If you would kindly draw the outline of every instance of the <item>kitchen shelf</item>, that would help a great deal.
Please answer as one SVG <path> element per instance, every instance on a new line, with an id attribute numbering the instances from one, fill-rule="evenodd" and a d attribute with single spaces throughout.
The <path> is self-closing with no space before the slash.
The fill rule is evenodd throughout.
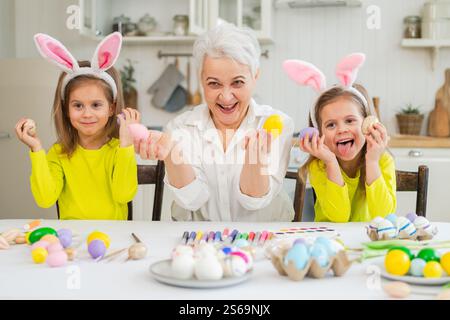
<path id="1" fill-rule="evenodd" d="M 438 64 L 439 60 L 439 52 L 441 48 L 446 48 L 446 47 L 450 48 L 450 39 L 422 39 L 402 39 L 401 46 L 405 48 L 422 48 L 429 49 L 431 54 L 432 64 L 432 70 L 435 70 Z"/>

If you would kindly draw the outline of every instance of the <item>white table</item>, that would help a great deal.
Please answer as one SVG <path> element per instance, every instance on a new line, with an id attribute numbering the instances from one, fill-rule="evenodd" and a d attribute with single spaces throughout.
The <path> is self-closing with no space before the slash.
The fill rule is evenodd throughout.
<path id="1" fill-rule="evenodd" d="M 174 287 L 157 282 L 149 272 L 149 267 L 152 263 L 169 257 L 171 249 L 178 243 L 184 231 L 209 230 L 237 229 L 242 232 L 269 230 L 277 230 L 288 227 L 310 226 L 314 223 L 221 223 L 203 222 L 199 223 L 126 221 L 71 221 L 43 220 L 42 225 L 58 228 L 69 228 L 84 241 L 79 250 L 79 259 L 62 268 L 50 268 L 46 264 L 38 265 L 32 262 L 30 251 L 28 245 L 16 245 L 7 250 L 0 250 L 0 299 L 182 299 L 208 300 L 213 299 L 348 299 L 384 299 L 388 298 L 380 289 L 372 288 L 378 279 L 370 267 L 373 262 L 369 260 L 361 264 L 354 264 L 343 277 L 328 277 L 324 279 L 306 278 L 299 283 L 279 275 L 269 260 L 262 259 L 255 262 L 253 273 L 248 281 L 231 287 L 211 289 L 198 289 Z M 144 260 L 123 262 L 124 259 L 107 263 L 103 262 L 96 263 L 88 256 L 85 241 L 88 234 L 96 229 L 108 234 L 112 241 L 110 251 L 128 246 L 133 243 L 130 233 L 135 232 L 147 245 L 149 249 L 148 257 Z M 316 225 L 329 226 L 337 230 L 346 244 L 355 247 L 368 240 L 362 223 L 334 224 L 321 223 Z M 0 232 L 10 228 L 20 228 L 30 220 L 0 220 Z M 434 223 L 440 228 L 436 240 L 446 240 L 450 234 L 450 223 Z M 427 299 L 432 297 L 411 295 L 411 299 Z M 421 290 L 439 291 L 437 287 L 422 287 Z"/>

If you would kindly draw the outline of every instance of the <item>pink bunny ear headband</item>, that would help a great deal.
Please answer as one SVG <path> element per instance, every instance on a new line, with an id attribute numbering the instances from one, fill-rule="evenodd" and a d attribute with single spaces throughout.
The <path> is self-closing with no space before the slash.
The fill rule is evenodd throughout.
<path id="1" fill-rule="evenodd" d="M 327 88 L 325 76 L 319 69 L 312 64 L 301 60 L 286 60 L 283 64 L 284 69 L 290 78 L 299 84 L 305 86 L 309 86 L 319 94 L 319 98 L 321 94 L 336 86 Z M 359 68 L 362 66 L 365 60 L 365 55 L 362 53 L 353 53 L 343 58 L 337 65 L 336 70 L 336 74 L 340 84 L 338 85 L 357 96 L 363 101 L 367 114 L 374 114 L 373 110 L 371 110 L 367 101 L 363 94 L 353 87 L 353 83 L 355 82 Z M 310 109 L 310 117 L 315 128 L 318 128 L 317 120 L 315 117 L 315 102 Z"/>
<path id="2" fill-rule="evenodd" d="M 91 62 L 91 67 L 80 67 L 77 61 L 61 42 L 45 34 L 39 33 L 34 36 L 34 40 L 37 48 L 42 57 L 54 64 L 67 73 L 63 80 L 61 91 L 61 96 L 64 97 L 64 90 L 69 81 L 80 75 L 91 75 L 103 80 L 110 86 L 113 92 L 114 101 L 117 96 L 117 86 L 114 80 L 106 71 L 114 65 L 120 53 L 122 42 L 122 35 L 118 32 L 114 32 L 103 39 L 96 49 Z"/>

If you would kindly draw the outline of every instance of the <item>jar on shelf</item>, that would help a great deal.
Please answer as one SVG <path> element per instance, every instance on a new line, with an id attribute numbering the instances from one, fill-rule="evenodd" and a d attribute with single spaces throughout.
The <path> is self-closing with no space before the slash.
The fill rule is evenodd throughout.
<path id="1" fill-rule="evenodd" d="M 119 16 L 114 18 L 113 21 L 113 28 L 112 26 L 113 32 L 119 31 L 122 35 L 125 35 L 127 31 L 127 26 L 131 21 L 131 19 L 122 14 Z"/>
<path id="2" fill-rule="evenodd" d="M 176 36 L 184 36 L 188 35 L 189 25 L 189 17 L 186 15 L 175 15 L 173 19 L 174 23 L 174 27 L 173 31 Z"/>
<path id="3" fill-rule="evenodd" d="M 149 36 L 154 30 L 157 24 L 155 19 L 148 14 L 146 14 L 142 17 L 141 17 L 137 25 L 140 35 L 147 36 Z"/>
<path id="4" fill-rule="evenodd" d="M 404 33 L 404 38 L 421 38 L 421 17 L 419 16 L 408 16 L 404 18 L 404 28 L 405 26 Z"/>

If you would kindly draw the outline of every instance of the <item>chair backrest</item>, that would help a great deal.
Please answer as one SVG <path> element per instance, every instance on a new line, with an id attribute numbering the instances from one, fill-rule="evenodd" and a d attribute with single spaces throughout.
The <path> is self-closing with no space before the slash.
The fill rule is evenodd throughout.
<path id="1" fill-rule="evenodd" d="M 155 188 L 153 208 L 152 217 L 152 221 L 160 221 L 161 219 L 162 203 L 164 187 L 164 174 L 165 176 L 164 161 L 158 161 L 157 165 L 138 165 L 137 168 L 138 180 L 138 184 L 155 184 Z M 128 220 L 132 220 L 132 202 L 128 202 Z"/>
<path id="2" fill-rule="evenodd" d="M 299 176 L 299 172 L 291 172 L 287 171 L 286 174 L 285 178 L 287 179 L 291 179 L 296 180 L 295 190 L 294 195 L 294 202 L 293 204 L 295 213 L 293 222 L 301 222 L 304 203 L 305 197 L 306 185 L 302 181 Z"/>
<path id="3" fill-rule="evenodd" d="M 398 170 L 396 171 L 396 175 L 397 191 L 417 191 L 416 200 L 416 214 L 420 216 L 426 216 L 427 195 L 428 185 L 429 168 L 425 165 L 420 165 L 417 172 L 402 171 Z"/>

